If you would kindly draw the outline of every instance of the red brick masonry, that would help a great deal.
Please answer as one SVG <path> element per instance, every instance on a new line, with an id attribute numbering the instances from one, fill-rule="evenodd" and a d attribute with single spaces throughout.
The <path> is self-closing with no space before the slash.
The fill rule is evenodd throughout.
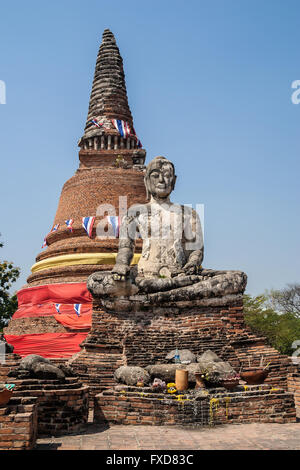
<path id="1" fill-rule="evenodd" d="M 113 375 L 115 370 L 122 365 L 134 365 L 144 367 L 150 364 L 164 363 L 166 355 L 174 348 L 189 349 L 197 355 L 208 349 L 212 350 L 222 359 L 230 362 L 237 372 L 243 367 L 248 367 L 250 360 L 251 366 L 259 365 L 262 355 L 266 366 L 269 362 L 269 375 L 265 382 L 275 387 L 287 389 L 287 375 L 295 370 L 291 360 L 268 345 L 264 338 L 258 337 L 247 328 L 244 322 L 242 299 L 238 299 L 229 306 L 203 306 L 197 305 L 193 308 L 155 308 L 151 311 L 137 312 L 104 312 L 101 305 L 94 301 L 93 306 L 92 328 L 84 343 L 83 350 L 69 361 L 74 371 L 79 375 L 82 382 L 91 386 L 91 399 L 95 395 L 112 386 L 114 382 Z"/>
<path id="2" fill-rule="evenodd" d="M 178 425 L 196 426 L 225 424 L 230 423 L 249 423 L 253 422 L 278 423 L 296 422 L 296 412 L 292 394 L 268 385 L 248 386 L 247 390 L 243 390 L 235 392 L 227 392 L 211 393 L 204 397 L 194 399 L 186 395 L 181 395 L 179 398 L 173 395 L 152 393 L 149 388 L 128 387 L 125 391 L 107 390 L 95 397 L 94 418 L 96 422 L 101 423 L 121 424 Z"/>
<path id="3" fill-rule="evenodd" d="M 295 406 L 296 406 L 297 411 L 297 415 L 300 419 L 300 373 L 293 373 L 288 376 L 288 390 L 294 393 Z"/>
<path id="4" fill-rule="evenodd" d="M 66 378 L 65 384 L 55 380 L 40 380 L 36 379 L 14 380 L 16 386 L 13 396 L 32 397 L 37 397 L 38 429 L 38 435 L 57 435 L 66 434 L 80 430 L 83 424 L 87 423 L 88 419 L 88 387 L 82 385 L 77 378 Z"/>
<path id="5" fill-rule="evenodd" d="M 37 407 L 36 398 L 16 398 L 12 397 L 6 406 L 0 406 L 0 450 L 29 450 L 33 448 L 35 444 L 37 435 Z"/>

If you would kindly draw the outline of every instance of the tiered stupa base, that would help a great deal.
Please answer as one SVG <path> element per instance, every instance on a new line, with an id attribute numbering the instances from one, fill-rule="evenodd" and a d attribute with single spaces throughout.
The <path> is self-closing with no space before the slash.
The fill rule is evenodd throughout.
<path id="1" fill-rule="evenodd" d="M 64 383 L 57 380 L 27 379 L 20 380 L 10 379 L 15 385 L 12 398 L 32 398 L 36 397 L 37 409 L 37 432 L 38 436 L 47 435 L 58 435 L 67 434 L 80 431 L 88 421 L 89 397 L 88 388 L 80 383 L 77 377 L 67 378 Z"/>
<path id="2" fill-rule="evenodd" d="M 258 366 L 263 355 L 265 365 L 269 363 L 269 375 L 264 383 L 286 391 L 288 386 L 287 379 L 288 375 L 294 371 L 294 366 L 288 357 L 281 354 L 266 343 L 265 339 L 254 335 L 244 324 L 242 295 L 194 301 L 194 306 L 187 306 L 183 303 L 177 307 L 168 307 L 154 308 L 150 311 L 138 312 L 106 312 L 98 301 L 93 302 L 93 317 L 91 330 L 83 344 L 83 350 L 70 360 L 71 365 L 83 382 L 90 386 L 91 402 L 96 395 L 112 387 L 114 380 L 114 371 L 121 365 L 139 366 L 144 367 L 153 364 L 166 363 L 165 357 L 172 349 L 188 349 L 198 355 L 209 349 L 213 351 L 224 361 L 228 361 L 237 372 L 243 367 L 254 366 Z"/>

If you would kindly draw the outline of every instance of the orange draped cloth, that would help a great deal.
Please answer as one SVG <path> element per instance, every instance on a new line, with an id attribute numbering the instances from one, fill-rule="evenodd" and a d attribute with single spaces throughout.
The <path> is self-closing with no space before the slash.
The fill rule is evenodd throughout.
<path id="1" fill-rule="evenodd" d="M 23 357 L 32 354 L 40 355 L 46 358 L 69 358 L 75 353 L 80 351 L 80 344 L 86 337 L 88 333 L 44 333 L 46 334 L 9 335 L 5 335 L 6 341 L 14 346 L 14 353 L 18 354 Z"/>
<path id="2" fill-rule="evenodd" d="M 92 298 L 86 287 L 86 283 L 59 283 L 25 288 L 20 290 L 17 294 L 18 298 L 18 309 L 13 316 L 13 319 L 35 317 L 52 316 L 62 325 L 72 330 L 80 330 L 77 332 L 13 335 L 5 335 L 7 342 L 14 346 L 14 352 L 22 356 L 30 354 L 36 354 L 50 358 L 64 358 L 69 357 L 80 350 L 79 345 L 87 335 L 87 330 L 90 330 L 92 319 Z M 74 310 L 74 304 L 81 304 L 81 310 L 79 317 Z M 59 308 L 60 314 L 56 311 L 55 304 L 60 304 Z"/>

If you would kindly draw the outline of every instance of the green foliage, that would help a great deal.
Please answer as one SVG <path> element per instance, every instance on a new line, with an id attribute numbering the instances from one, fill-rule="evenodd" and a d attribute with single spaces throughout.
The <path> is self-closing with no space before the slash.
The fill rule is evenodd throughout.
<path id="1" fill-rule="evenodd" d="M 1 331 L 16 310 L 17 310 L 17 299 L 16 295 L 11 295 L 9 291 L 13 283 L 16 281 L 20 274 L 20 270 L 18 267 L 14 267 L 13 263 L 6 261 L 0 261 L 0 327 Z M 0 242 L 0 247 L 3 247 L 3 243 Z"/>
<path id="2" fill-rule="evenodd" d="M 268 294 L 268 302 L 271 307 L 272 308 L 281 313 L 291 313 L 296 317 L 300 318 L 300 284 L 295 283 L 293 284 L 288 284 L 287 287 L 281 290 L 272 290 L 266 294 Z"/>
<path id="3" fill-rule="evenodd" d="M 254 297 L 247 295 L 244 296 L 244 308 L 246 324 L 256 333 L 267 338 L 270 344 L 279 351 L 284 354 L 290 355 L 295 351 L 292 347 L 292 343 L 297 340 L 300 340 L 300 319 L 292 312 L 281 313 L 270 307 L 272 298 L 270 298 L 271 294 L 267 294 Z"/>

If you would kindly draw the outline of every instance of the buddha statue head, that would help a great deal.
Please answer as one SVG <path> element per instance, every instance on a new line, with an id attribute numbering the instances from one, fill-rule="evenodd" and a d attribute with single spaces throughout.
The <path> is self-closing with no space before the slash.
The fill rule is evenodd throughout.
<path id="1" fill-rule="evenodd" d="M 175 186 L 176 180 L 175 169 L 173 163 L 162 156 L 157 156 L 149 163 L 146 169 L 146 173 L 144 178 L 147 194 L 147 199 L 151 196 L 155 199 L 167 199 L 173 190 Z"/>

